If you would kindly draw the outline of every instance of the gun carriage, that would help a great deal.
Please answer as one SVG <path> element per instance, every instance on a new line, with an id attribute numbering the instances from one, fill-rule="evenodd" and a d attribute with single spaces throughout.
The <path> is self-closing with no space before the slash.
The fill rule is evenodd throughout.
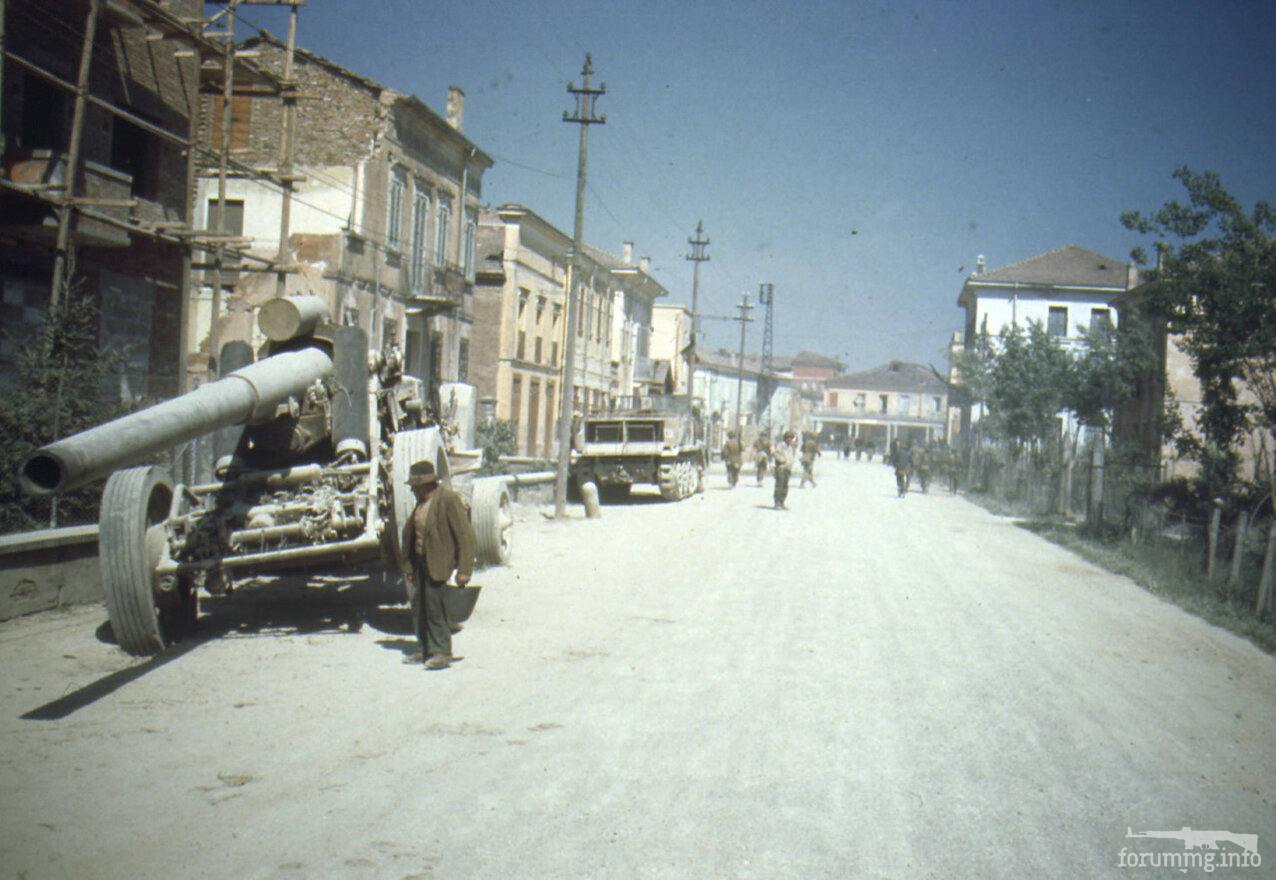
<path id="1" fill-rule="evenodd" d="M 419 380 L 406 375 L 397 348 L 371 353 L 362 328 L 324 324 L 325 306 L 317 296 L 274 299 L 261 307 L 258 323 L 268 340 L 257 360 L 247 342 L 230 342 L 221 350 L 220 378 L 188 393 L 35 450 L 20 465 L 19 482 L 30 495 L 48 495 L 74 489 L 105 477 L 98 534 L 101 575 L 111 625 L 121 647 L 133 655 L 154 654 L 189 631 L 197 615 L 198 589 L 217 595 L 256 573 L 312 570 L 379 560 L 396 572 L 402 564 L 401 531 L 416 502 L 406 482 L 413 461 L 432 460 L 441 479 L 469 496 L 480 565 L 509 562 L 510 495 L 500 479 L 473 479 L 481 452 L 446 449 L 449 430 L 433 418 Z M 151 464 L 133 465 L 179 444 L 211 433 L 215 457 L 214 480 L 194 485 L 175 483 L 164 468 Z"/>

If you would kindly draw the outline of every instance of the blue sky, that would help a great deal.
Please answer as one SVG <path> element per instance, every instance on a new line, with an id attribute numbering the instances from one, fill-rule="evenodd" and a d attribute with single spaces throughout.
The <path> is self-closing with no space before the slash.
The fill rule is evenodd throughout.
<path id="1" fill-rule="evenodd" d="M 587 50 L 608 92 L 597 104 L 608 124 L 591 127 L 585 237 L 615 254 L 630 239 L 677 303 L 690 303 L 692 270 L 686 240 L 701 219 L 711 242 L 701 276 L 702 312 L 722 315 L 765 280 L 776 285 L 776 352 L 810 349 L 838 357 L 854 370 L 897 358 L 942 365 L 947 336 L 962 323 L 955 299 L 979 253 L 995 268 L 1072 242 L 1122 260 L 1141 239 L 1119 225 L 1122 210 L 1154 208 L 1182 192 L 1170 174 L 1179 165 L 1216 172 L 1245 204 L 1276 197 L 1276 6 L 1269 2 L 806 2 L 456 2 L 452 0 L 310 0 L 300 15 L 299 44 L 443 110 L 449 83 L 466 90 L 465 134 L 498 160 L 484 178 L 484 201 L 523 203 L 570 233 L 574 209 L 577 127 L 560 121 Z M 711 320 L 702 325 L 709 344 L 737 347 L 737 326 Z M 284 17 L 268 8 L 245 7 L 242 18 L 282 34 Z M 761 322 L 749 326 L 749 350 L 760 346 Z"/>

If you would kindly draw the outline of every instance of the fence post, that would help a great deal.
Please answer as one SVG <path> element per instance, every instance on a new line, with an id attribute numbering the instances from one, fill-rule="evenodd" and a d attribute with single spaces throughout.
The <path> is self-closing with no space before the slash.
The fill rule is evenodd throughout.
<path id="1" fill-rule="evenodd" d="M 1238 520 L 1235 531 L 1231 564 L 1228 580 L 1229 585 L 1234 586 L 1239 583 L 1248 529 L 1249 519 L 1248 511 L 1241 511 Z"/>
<path id="2" fill-rule="evenodd" d="M 1087 526 L 1092 531 L 1101 531 L 1102 525 L 1102 518 L 1104 475 L 1105 432 L 1100 428 L 1094 431 L 1092 446 L 1091 466 L 1089 494 L 1087 513 Z"/>
<path id="3" fill-rule="evenodd" d="M 1273 577 L 1276 572 L 1276 518 L 1273 518 L 1269 531 L 1268 538 L 1255 606 L 1255 612 L 1261 615 L 1270 603 L 1273 584 Z"/>
<path id="4" fill-rule="evenodd" d="M 1216 560 L 1218 553 L 1218 542 L 1221 523 L 1221 518 L 1223 502 L 1221 498 L 1214 499 L 1207 537 L 1207 554 L 1206 577 L 1207 583 L 1211 583 L 1215 580 Z"/>

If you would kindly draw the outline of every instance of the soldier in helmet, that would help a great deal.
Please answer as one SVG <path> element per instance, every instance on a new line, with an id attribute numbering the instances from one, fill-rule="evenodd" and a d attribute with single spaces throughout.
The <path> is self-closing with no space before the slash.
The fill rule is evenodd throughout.
<path id="1" fill-rule="evenodd" d="M 756 475 L 757 485 L 761 486 L 766 475 L 770 456 L 770 445 L 768 432 L 763 431 L 758 434 L 754 444 L 754 459 L 756 467 Z"/>
<path id="2" fill-rule="evenodd" d="M 773 462 L 775 486 L 774 491 L 774 501 L 776 509 L 786 509 L 785 501 L 787 497 L 789 480 L 797 455 L 796 442 L 796 434 L 791 431 L 786 431 L 783 436 L 782 441 L 778 443 L 773 451 Z"/>
<path id="3" fill-rule="evenodd" d="M 815 488 L 815 483 L 813 471 L 815 460 L 821 453 L 819 442 L 812 433 L 806 431 L 800 451 L 800 459 L 803 471 L 799 488 L 804 488 L 808 481 Z"/>
<path id="4" fill-rule="evenodd" d="M 903 498 L 907 494 L 912 473 L 913 462 L 912 451 L 907 441 L 896 444 L 892 457 L 892 462 L 894 469 L 897 486 L 898 497 Z"/>
<path id="5" fill-rule="evenodd" d="M 743 461 L 743 449 L 735 431 L 728 432 L 722 451 L 722 457 L 726 467 L 729 486 L 733 488 L 737 484 Z"/>
<path id="6" fill-rule="evenodd" d="M 455 571 L 457 585 L 464 587 L 470 580 L 475 562 L 476 538 L 465 502 L 454 490 L 440 484 L 433 463 L 421 460 L 411 466 L 407 482 L 418 502 L 403 529 L 401 545 L 408 565 L 403 574 L 410 589 L 413 620 L 427 670 L 446 669 L 452 661 L 452 636 L 461 626 L 448 619 L 442 593 L 448 580 Z"/>

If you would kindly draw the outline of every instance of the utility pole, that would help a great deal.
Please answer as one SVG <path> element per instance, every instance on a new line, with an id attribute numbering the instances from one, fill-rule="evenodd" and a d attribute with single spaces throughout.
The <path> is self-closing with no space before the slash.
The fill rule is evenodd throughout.
<path id="1" fill-rule="evenodd" d="M 579 136 L 578 166 L 572 253 L 569 260 L 566 297 L 566 335 L 562 378 L 560 382 L 560 407 L 558 433 L 558 461 L 555 490 L 555 519 L 566 518 L 566 496 L 571 447 L 574 395 L 575 342 L 577 307 L 575 289 L 580 272 L 580 258 L 583 240 L 584 202 L 588 145 L 588 127 L 593 124 L 605 124 L 606 115 L 594 115 L 595 100 L 607 91 L 605 83 L 596 88 L 591 88 L 590 82 L 593 71 L 591 54 L 587 53 L 582 71 L 582 86 L 578 89 L 570 80 L 566 90 L 576 98 L 575 112 L 563 111 L 563 121 L 580 125 Z"/>
<path id="2" fill-rule="evenodd" d="M 698 300 L 699 290 L 700 264 L 711 259 L 704 251 L 710 242 L 703 234 L 703 222 L 699 221 L 693 238 L 689 238 L 688 242 L 692 247 L 692 252 L 685 257 L 694 263 L 690 337 L 688 357 L 688 370 L 687 377 L 689 406 L 694 409 L 695 388 L 694 383 L 699 321 Z"/>
<path id="3" fill-rule="evenodd" d="M 740 303 L 737 307 L 741 314 L 732 320 L 740 322 L 741 332 L 739 354 L 736 415 L 735 420 L 735 428 L 738 439 L 741 429 L 742 392 L 744 369 L 745 345 L 747 324 L 754 320 L 747 315 L 753 307 L 749 302 L 748 294 L 743 294 Z"/>
<path id="4" fill-rule="evenodd" d="M 759 290 L 759 304 L 765 306 L 764 322 L 759 387 L 759 418 L 762 413 L 761 408 L 765 405 L 767 416 L 766 423 L 769 436 L 771 432 L 773 413 L 770 403 L 776 386 L 773 377 L 773 313 L 774 285 L 770 283 L 762 283 Z M 763 392 L 763 383 L 765 383 L 765 396 Z"/>

